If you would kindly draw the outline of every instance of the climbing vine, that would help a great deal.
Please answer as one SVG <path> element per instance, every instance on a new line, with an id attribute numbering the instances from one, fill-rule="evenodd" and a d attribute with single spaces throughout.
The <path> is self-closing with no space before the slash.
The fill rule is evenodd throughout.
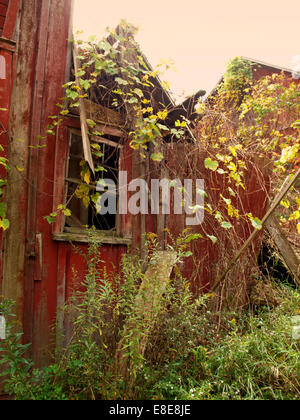
<path id="1" fill-rule="evenodd" d="M 298 169 L 300 143 L 299 134 L 300 122 L 299 118 L 300 110 L 300 88 L 296 81 L 282 74 L 275 74 L 253 81 L 249 74 L 250 64 L 241 58 L 236 58 L 229 65 L 223 81 L 213 96 L 198 109 L 199 117 L 198 136 L 199 146 L 206 151 L 209 156 L 205 160 L 205 167 L 209 170 L 225 177 L 225 182 L 227 186 L 227 197 L 219 196 L 227 208 L 228 215 L 234 218 L 239 218 L 240 214 L 238 209 L 233 208 L 231 198 L 236 195 L 235 189 L 241 188 L 246 191 L 247 187 L 244 181 L 246 172 L 251 169 L 254 161 L 263 168 L 267 166 L 272 185 L 271 192 L 271 197 L 281 185 L 286 177 L 290 177 Z M 281 217 L 282 221 L 286 222 L 293 221 L 299 218 L 299 202 L 298 191 L 295 186 L 290 192 L 291 200 L 283 200 L 281 204 L 285 209 L 290 208 L 292 211 L 290 215 Z M 261 228 L 260 220 L 251 214 L 244 214 L 251 222 L 255 228 Z M 220 209 L 215 209 L 215 217 L 221 221 Z M 297 228 L 300 233 L 299 222 Z"/>
<path id="2" fill-rule="evenodd" d="M 125 116 L 126 122 L 124 128 L 129 134 L 130 146 L 144 157 L 149 144 L 157 145 L 157 139 L 167 135 L 177 139 L 184 137 L 187 123 L 184 119 L 178 119 L 172 127 L 166 123 L 170 107 L 174 105 L 170 98 L 168 107 L 156 100 L 152 92 L 157 86 L 157 81 L 172 64 L 162 61 L 154 70 L 150 67 L 134 39 L 134 35 L 137 29 L 123 20 L 116 31 L 109 31 L 108 37 L 98 42 L 93 36 L 87 41 L 81 41 L 77 36 L 74 42 L 77 48 L 74 48 L 75 58 L 78 62 L 78 69 L 74 73 L 74 79 L 64 85 L 65 95 L 62 102 L 57 104 L 60 109 L 59 115 L 51 116 L 47 133 L 55 136 L 55 130 L 71 112 L 75 108 L 80 108 L 80 99 L 87 98 L 111 108 Z M 82 183 L 76 190 L 76 196 L 81 199 L 87 208 L 91 202 L 95 205 L 100 195 L 99 193 L 91 193 L 89 186 L 94 179 L 91 168 L 87 161 L 80 162 Z M 104 134 L 98 131 L 96 121 L 88 118 L 86 120 L 89 138 L 100 137 Z M 103 155 L 100 144 L 91 142 L 91 151 L 95 161 Z M 152 160 L 158 162 L 163 161 L 163 153 L 155 152 L 150 155 Z M 55 212 L 46 217 L 49 223 L 54 222 L 58 212 Z M 159 89 L 169 98 L 163 88 L 168 82 L 159 81 Z M 104 174 L 105 168 L 98 164 L 95 169 L 96 173 Z M 64 212 L 70 212 L 68 208 L 62 208 Z"/>
<path id="3" fill-rule="evenodd" d="M 202 164 L 207 171 L 224 177 L 226 185 L 226 193 L 220 194 L 218 204 L 214 207 L 207 196 L 205 210 L 217 220 L 224 229 L 231 229 L 233 225 L 232 221 L 241 217 L 248 219 L 256 229 L 262 228 L 260 219 L 250 213 L 244 213 L 234 204 L 239 188 L 246 191 L 247 187 L 245 180 L 250 160 L 266 158 L 272 167 L 272 189 L 276 190 L 283 178 L 293 173 L 298 164 L 300 123 L 299 116 L 300 107 L 299 84 L 282 74 L 264 77 L 257 81 L 253 80 L 253 66 L 249 61 L 237 56 L 229 64 L 222 82 L 215 91 L 205 102 L 200 102 L 198 109 L 199 117 L 196 126 L 196 149 L 207 152 Z M 158 101 L 153 92 L 159 86 L 161 90 L 167 84 L 159 81 L 171 63 L 164 62 L 155 68 L 151 68 L 134 40 L 136 28 L 122 20 L 117 31 L 110 31 L 105 39 L 99 41 L 95 38 L 91 38 L 87 41 L 75 40 L 77 54 L 75 58 L 79 64 L 72 80 L 64 85 L 65 95 L 62 101 L 57 104 L 59 111 L 57 115 L 49 117 L 48 135 L 55 135 L 57 127 L 72 113 L 72 109 L 79 108 L 81 99 L 88 98 L 93 101 L 97 101 L 125 116 L 124 130 L 129 133 L 130 146 L 144 156 L 149 144 L 157 145 L 157 139 L 167 136 L 177 140 L 184 140 L 190 125 L 188 119 L 180 118 L 171 126 L 168 118 L 172 101 Z M 95 178 L 88 163 L 83 159 L 80 163 L 82 183 L 76 190 L 75 195 L 81 199 L 86 207 L 99 200 L 99 192 L 91 193 L 90 185 Z M 295 187 L 289 197 L 281 203 L 284 211 L 289 210 L 290 214 L 282 215 L 281 222 L 295 222 L 299 233 L 300 201 Z M 62 212 L 67 216 L 71 214 L 66 202 L 57 207 L 56 211 L 45 217 L 49 223 L 55 222 L 58 212 Z M 86 122 L 89 138 L 100 137 L 104 133 L 98 132 L 96 121 L 87 118 Z M 3 200 L 0 204 L 0 228 L 8 229 L 9 222 L 6 218 L 6 207 Z M 100 144 L 91 141 L 91 152 L 96 161 L 103 155 Z M 151 153 L 152 161 L 161 162 L 164 157 L 161 151 Z M 104 175 L 106 169 L 100 164 L 96 164 L 95 173 Z M 5 170 L 9 169 L 7 159 L 1 156 L 0 164 Z M 0 179 L 0 195 L 6 184 L 5 179 Z M 208 237 L 215 243 L 217 237 L 208 233 Z M 165 90 L 160 93 L 169 97 Z"/>

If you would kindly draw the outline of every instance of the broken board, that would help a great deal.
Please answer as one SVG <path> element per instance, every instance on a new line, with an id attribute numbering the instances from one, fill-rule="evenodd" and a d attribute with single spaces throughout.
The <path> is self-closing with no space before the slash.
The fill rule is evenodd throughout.
<path id="1" fill-rule="evenodd" d="M 297 286 L 300 287 L 299 270 L 299 259 L 297 255 L 282 229 L 276 219 L 274 215 L 273 215 L 266 221 L 265 225 L 278 250 L 279 251 L 284 262 L 288 269 L 292 275 Z"/>
<path id="2" fill-rule="evenodd" d="M 147 345 L 149 332 L 161 307 L 162 296 L 166 289 L 172 271 L 176 261 L 176 253 L 171 251 L 160 251 L 150 260 L 147 271 L 144 276 L 135 300 L 134 309 L 134 319 L 128 321 L 125 325 L 123 332 L 123 338 L 120 342 L 116 354 L 116 367 L 117 373 L 125 379 L 129 372 L 130 368 L 127 352 L 124 348 L 126 338 L 130 332 L 134 331 L 140 337 L 137 337 L 138 347 L 138 353 L 143 357 Z M 135 319 L 138 319 L 139 325 L 136 325 Z"/>

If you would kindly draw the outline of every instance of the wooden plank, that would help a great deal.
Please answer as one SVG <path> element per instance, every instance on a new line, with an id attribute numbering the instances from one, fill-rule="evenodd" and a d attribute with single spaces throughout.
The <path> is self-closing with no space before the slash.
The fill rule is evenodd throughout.
<path id="1" fill-rule="evenodd" d="M 0 36 L 0 49 L 2 49 L 11 52 L 15 52 L 16 46 L 16 42 L 11 40 L 8 40 Z"/>
<path id="2" fill-rule="evenodd" d="M 293 276 L 294 280 L 300 288 L 299 269 L 299 260 L 297 255 L 288 240 L 279 224 L 273 214 L 266 222 L 266 227 L 273 240 L 281 255 L 287 267 Z"/>
<path id="3" fill-rule="evenodd" d="M 81 233 L 78 232 L 74 233 L 67 232 L 57 233 L 52 233 L 52 239 L 56 241 L 65 242 L 70 242 L 89 243 L 90 239 L 89 235 L 84 231 Z M 95 234 L 95 238 L 99 240 L 102 244 L 121 245 L 131 245 L 131 238 L 124 238 L 111 235 L 110 236 L 106 235 L 100 231 Z"/>
<path id="4" fill-rule="evenodd" d="M 52 211 L 57 212 L 58 205 L 62 203 L 66 203 L 68 185 L 65 179 L 66 174 L 68 165 L 69 145 L 70 141 L 65 141 L 67 139 L 69 140 L 69 133 L 67 127 L 62 125 L 58 129 L 57 134 L 57 138 L 55 150 L 55 156 L 54 179 L 55 181 L 53 187 L 53 206 Z M 65 221 L 65 217 L 63 212 L 58 212 L 56 220 L 52 225 L 52 232 L 57 233 L 62 232 Z"/>
<path id="5" fill-rule="evenodd" d="M 123 127 L 125 124 L 125 119 L 121 114 L 114 111 L 101 105 L 84 98 L 83 101 L 88 117 L 96 122 L 112 125 L 119 127 Z M 73 114 L 79 115 L 80 111 L 78 107 L 74 107 L 70 106 L 70 112 Z"/>
<path id="6" fill-rule="evenodd" d="M 35 262 L 34 277 L 34 281 L 41 281 L 43 276 L 43 238 L 41 233 L 37 233 L 36 235 L 35 254 Z"/>
<path id="7" fill-rule="evenodd" d="M 85 160 L 87 161 L 94 175 L 95 171 L 94 164 L 92 156 L 88 134 L 87 121 L 86 123 L 87 117 L 85 103 L 82 98 L 79 98 L 80 108 L 80 119 L 82 138 L 83 147 Z M 73 53 L 74 57 L 75 78 L 77 86 L 80 86 L 79 79 L 77 75 L 79 70 L 78 50 L 76 44 L 74 43 Z"/>
<path id="8" fill-rule="evenodd" d="M 5 18 L 2 16 L 0 16 L 0 28 L 3 29 L 5 21 Z"/>
<path id="9" fill-rule="evenodd" d="M 8 11 L 7 9 L 5 24 L 3 30 L 3 37 L 7 38 L 8 39 L 13 39 L 16 27 L 18 15 L 20 4 L 20 0 L 10 0 L 8 4 Z"/>
<path id="10" fill-rule="evenodd" d="M 116 128 L 109 125 L 98 124 L 98 122 L 95 127 L 97 131 L 98 131 L 105 134 L 106 135 L 110 135 L 116 137 L 123 138 L 126 136 L 126 132 Z"/>
<path id="11" fill-rule="evenodd" d="M 171 251 L 160 251 L 150 262 L 141 284 L 140 288 L 135 300 L 134 307 L 134 318 L 139 320 L 139 327 L 132 321 L 128 322 L 124 327 L 123 338 L 120 342 L 116 354 L 116 373 L 125 379 L 130 371 L 129 360 L 125 353 L 124 346 L 128 333 L 134 330 L 138 337 L 138 353 L 143 356 L 147 345 L 149 333 L 162 304 L 162 296 L 165 291 L 177 257 L 176 253 Z M 130 377 L 130 388 L 133 383 L 133 377 Z"/>
<path id="12" fill-rule="evenodd" d="M 7 6 L 0 3 L 0 15 L 4 17 L 6 16 L 7 8 Z"/>
<path id="13" fill-rule="evenodd" d="M 47 59 L 47 51 L 49 39 L 48 34 L 44 29 L 49 23 L 50 0 L 44 0 L 39 8 L 39 18 L 37 39 L 35 49 L 35 59 L 33 87 L 31 115 L 29 123 L 30 129 L 29 147 L 31 147 L 28 163 L 28 169 L 26 175 L 28 184 L 27 193 L 27 210 L 26 233 L 26 244 L 34 244 L 35 258 L 26 258 L 25 265 L 24 300 L 25 304 L 24 311 L 24 337 L 26 341 L 34 343 L 34 318 L 35 292 L 36 286 L 32 280 L 40 281 L 42 274 L 39 258 L 42 257 L 41 252 L 40 245 L 38 245 L 37 228 L 38 183 L 40 175 L 40 150 L 36 147 L 39 141 L 38 137 L 41 132 L 41 122 L 44 110 L 45 74 Z M 11 19 L 9 13 L 7 18 Z"/>
<path id="14" fill-rule="evenodd" d="M 64 311 L 63 309 L 66 302 L 66 282 L 67 260 L 67 247 L 64 243 L 58 245 L 57 277 L 57 291 L 56 314 L 57 323 L 56 342 L 57 350 L 61 349 L 63 343 L 61 342 L 62 336 L 63 331 L 64 333 Z"/>
<path id="15" fill-rule="evenodd" d="M 102 144 L 104 144 L 103 143 L 113 147 L 120 148 L 124 147 L 123 146 L 123 144 L 120 144 L 111 140 L 105 138 L 100 136 L 92 136 L 92 140 L 97 143 Z"/>
<path id="16" fill-rule="evenodd" d="M 286 180 L 284 183 L 269 209 L 263 218 L 261 222 L 263 226 L 268 219 L 272 214 L 279 204 L 283 198 L 294 184 L 297 180 L 300 174 L 300 167 L 290 181 L 286 183 Z M 232 269 L 236 262 L 247 248 L 252 242 L 261 230 L 255 229 L 240 249 L 233 258 L 230 263 L 228 267 L 222 275 L 216 281 L 211 290 L 213 293 L 221 282 L 226 276 L 231 269 Z"/>
<path id="17" fill-rule="evenodd" d="M 119 138 L 126 138 L 127 136 L 127 132 L 125 131 L 107 124 L 101 123 L 96 123 L 95 130 L 99 131 L 101 133 Z M 80 117 L 74 114 L 69 116 L 70 117 L 65 119 L 65 124 L 66 126 L 76 128 L 74 129 L 80 128 L 79 126 L 80 124 L 78 120 Z"/>
<path id="18" fill-rule="evenodd" d="M 18 58 L 16 64 L 14 84 L 11 101 L 9 132 L 10 143 L 8 150 L 8 158 L 11 165 L 15 167 L 23 160 L 24 173 L 28 174 L 30 143 L 33 88 L 34 81 L 38 32 L 39 27 L 38 20 L 39 15 L 37 2 L 30 0 L 23 3 L 18 41 Z M 31 310 L 25 312 L 25 299 L 30 302 L 31 298 L 30 293 L 25 294 L 25 283 L 29 282 L 25 276 L 26 247 L 27 215 L 28 190 L 29 182 L 28 178 L 20 177 L 16 170 L 8 171 L 8 184 L 6 190 L 7 213 L 9 220 L 14 220 L 6 234 L 6 243 L 2 253 L 3 269 L 2 288 L 1 293 L 16 303 L 13 309 L 21 329 L 24 325 L 26 319 L 30 317 Z M 23 144 L 15 139 L 24 139 Z M 27 330 L 31 328 L 30 320 Z"/>

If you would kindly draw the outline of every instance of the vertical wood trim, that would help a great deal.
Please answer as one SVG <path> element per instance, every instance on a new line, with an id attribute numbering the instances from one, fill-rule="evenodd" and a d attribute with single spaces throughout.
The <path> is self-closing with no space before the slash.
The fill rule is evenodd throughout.
<path id="1" fill-rule="evenodd" d="M 57 130 L 56 140 L 55 155 L 54 182 L 53 191 L 53 212 L 57 211 L 58 204 L 66 204 L 67 188 L 67 183 L 65 179 L 67 175 L 69 154 L 71 138 L 71 131 L 64 125 L 60 125 Z M 52 225 L 52 232 L 53 234 L 62 232 L 64 226 L 65 218 L 62 212 L 59 212 L 56 218 L 56 220 Z"/>
<path id="2" fill-rule="evenodd" d="M 61 242 L 58 246 L 57 274 L 57 298 L 56 313 L 57 319 L 56 343 L 58 350 L 62 344 L 61 339 L 61 334 L 64 333 L 64 315 L 63 308 L 65 303 L 66 297 L 66 278 L 67 256 L 67 245 Z"/>
<path id="3" fill-rule="evenodd" d="M 38 137 L 41 133 L 41 129 L 44 97 L 46 58 L 47 54 L 48 32 L 43 29 L 49 25 L 50 0 L 44 0 L 41 6 L 39 19 L 37 24 L 38 30 L 35 48 L 38 48 L 35 62 L 34 85 L 32 100 L 32 108 L 30 122 L 31 129 L 29 143 L 31 147 L 28 162 L 28 170 L 27 177 L 29 181 L 28 196 L 28 207 L 27 230 L 26 239 L 28 244 L 36 242 L 37 210 L 37 192 L 39 160 L 39 150 L 36 146 L 40 143 Z M 26 258 L 25 273 L 24 318 L 24 335 L 27 342 L 33 342 L 33 325 L 34 303 L 34 281 L 37 261 L 36 258 Z M 40 12 L 37 7 L 36 13 Z"/>
<path id="4" fill-rule="evenodd" d="M 8 7 L 4 26 L 2 34 L 3 37 L 9 39 L 13 39 L 17 21 L 17 18 L 20 6 L 20 0 L 10 0 L 9 3 Z"/>

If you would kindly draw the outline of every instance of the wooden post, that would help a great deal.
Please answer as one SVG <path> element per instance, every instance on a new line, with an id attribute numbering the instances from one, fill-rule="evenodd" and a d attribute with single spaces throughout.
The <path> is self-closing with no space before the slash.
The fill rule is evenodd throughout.
<path id="1" fill-rule="evenodd" d="M 82 139 L 84 155 L 85 160 L 87 161 L 94 175 L 95 172 L 94 165 L 92 156 L 88 134 L 87 121 L 87 117 L 85 105 L 83 98 L 79 98 L 80 108 L 80 119 Z M 79 68 L 78 53 L 77 47 L 74 41 L 74 48 L 73 50 L 74 58 L 75 78 L 77 87 L 81 87 L 80 86 L 78 75 Z"/>
<path id="2" fill-rule="evenodd" d="M 174 265 L 176 261 L 176 253 L 169 251 L 159 251 L 150 262 L 147 270 L 144 276 L 138 293 L 135 300 L 133 311 L 134 317 L 126 323 L 123 334 L 123 338 L 120 342 L 116 354 L 116 373 L 122 376 L 125 382 L 129 379 L 129 388 L 131 389 L 133 385 L 133 377 L 130 368 L 130 359 L 124 354 L 129 350 L 124 348 L 127 336 L 130 331 L 134 331 L 138 337 L 139 345 L 137 351 L 142 358 L 147 345 L 149 333 L 156 317 L 161 307 L 161 298 L 167 286 Z"/>
<path id="3" fill-rule="evenodd" d="M 276 221 L 274 215 L 271 215 L 269 219 L 266 222 L 266 227 L 268 231 L 280 253 L 287 267 L 291 273 L 298 287 L 300 287 L 299 270 L 299 260 L 297 255 L 288 240 L 279 224 Z"/>

